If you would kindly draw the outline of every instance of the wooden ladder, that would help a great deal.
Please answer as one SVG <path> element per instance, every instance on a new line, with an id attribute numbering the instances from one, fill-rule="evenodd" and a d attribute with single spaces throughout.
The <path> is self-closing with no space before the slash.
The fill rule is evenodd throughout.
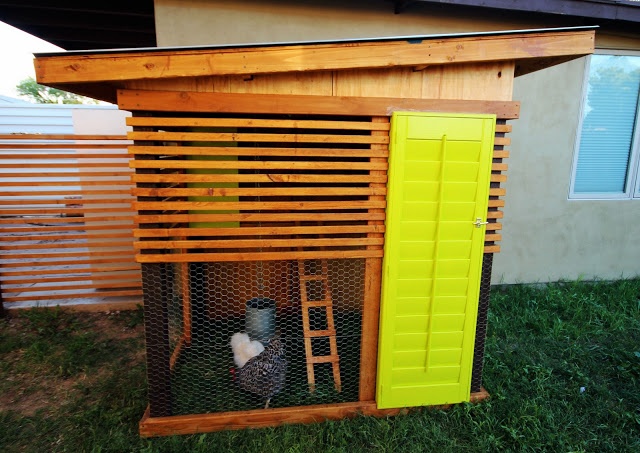
<path id="1" fill-rule="evenodd" d="M 338 353 L 334 320 L 332 296 L 328 276 L 328 260 L 311 260 L 298 260 L 302 314 L 303 332 L 305 346 L 307 373 L 310 392 L 315 392 L 315 380 L 314 365 L 320 363 L 331 363 L 335 388 L 339 393 L 341 389 L 341 382 Z M 309 308 L 324 308 L 326 315 L 326 329 L 311 329 Z M 312 342 L 313 338 L 328 338 L 330 349 L 330 355 L 313 355 Z M 320 282 L 309 291 L 307 286 L 308 282 Z M 304 263 L 308 263 L 308 273 Z M 321 273 L 316 273 L 319 267 Z M 315 263 L 320 262 L 320 267 Z M 310 294 L 313 299 L 309 299 Z"/>

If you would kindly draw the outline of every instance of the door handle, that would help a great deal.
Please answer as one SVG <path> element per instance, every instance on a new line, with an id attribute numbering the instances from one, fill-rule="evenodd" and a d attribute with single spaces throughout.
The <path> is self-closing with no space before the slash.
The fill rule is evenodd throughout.
<path id="1" fill-rule="evenodd" d="M 476 228 L 480 228 L 483 225 L 485 225 L 489 223 L 490 222 L 485 221 L 484 223 L 482 220 L 482 218 L 476 218 L 476 221 L 472 224 L 476 226 Z"/>

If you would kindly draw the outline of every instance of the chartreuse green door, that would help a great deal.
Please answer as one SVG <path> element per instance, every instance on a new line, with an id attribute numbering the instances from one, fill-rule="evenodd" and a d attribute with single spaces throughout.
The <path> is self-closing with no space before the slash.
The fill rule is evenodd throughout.
<path id="1" fill-rule="evenodd" d="M 469 400 L 476 322 L 495 125 L 495 115 L 439 114 L 408 112 L 397 112 L 392 116 L 386 235 L 384 249 L 376 404 L 381 408 L 392 408 L 453 403 Z"/>

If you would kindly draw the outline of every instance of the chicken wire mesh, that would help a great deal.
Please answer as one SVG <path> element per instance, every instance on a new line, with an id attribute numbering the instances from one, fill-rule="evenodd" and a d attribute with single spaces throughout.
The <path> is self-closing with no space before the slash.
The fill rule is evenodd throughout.
<path id="1" fill-rule="evenodd" d="M 364 290 L 364 259 L 327 260 L 143 264 L 150 411 L 152 416 L 180 415 L 245 410 L 264 408 L 268 399 L 271 408 L 358 401 L 361 325 Z M 277 348 L 274 338 L 282 344 L 282 350 Z M 242 337 L 238 333 L 247 333 L 250 338 Z M 231 340 L 235 333 L 236 339 L 232 348 Z"/>

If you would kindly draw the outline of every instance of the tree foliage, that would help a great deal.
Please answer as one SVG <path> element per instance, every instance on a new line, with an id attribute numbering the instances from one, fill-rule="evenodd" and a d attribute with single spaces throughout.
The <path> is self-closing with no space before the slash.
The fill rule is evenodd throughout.
<path id="1" fill-rule="evenodd" d="M 27 99 L 31 102 L 49 104 L 97 104 L 98 102 L 91 98 L 78 95 L 62 90 L 41 85 L 36 82 L 32 77 L 28 77 L 20 82 L 16 87 L 17 92 L 19 96 Z"/>

